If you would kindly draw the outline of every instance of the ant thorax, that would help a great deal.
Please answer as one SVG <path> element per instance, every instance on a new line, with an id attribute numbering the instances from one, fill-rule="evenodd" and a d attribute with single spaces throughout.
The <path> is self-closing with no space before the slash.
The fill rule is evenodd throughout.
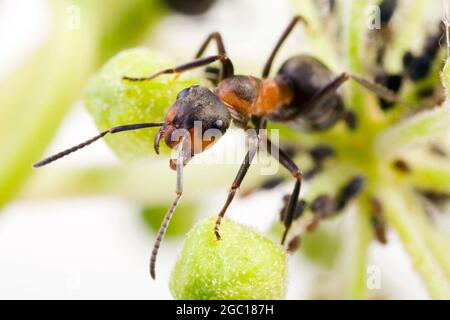
<path id="1" fill-rule="evenodd" d="M 219 83 L 215 92 L 218 97 L 230 110 L 231 114 L 238 114 L 234 117 L 239 119 L 247 119 L 251 116 L 263 117 L 273 112 L 284 105 L 289 104 L 292 99 L 292 92 L 288 86 L 270 79 L 261 79 L 250 76 L 237 75 L 223 80 Z"/>

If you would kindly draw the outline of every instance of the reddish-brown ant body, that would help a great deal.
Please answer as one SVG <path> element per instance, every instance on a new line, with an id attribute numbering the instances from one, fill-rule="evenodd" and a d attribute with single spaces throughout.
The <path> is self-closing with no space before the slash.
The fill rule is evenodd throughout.
<path id="1" fill-rule="evenodd" d="M 169 222 L 182 194 L 182 183 L 183 167 L 191 157 L 216 141 L 197 136 L 194 131 L 194 122 L 201 122 L 203 132 L 209 129 L 216 129 L 225 134 L 232 121 L 238 127 L 256 129 L 258 142 L 260 129 L 264 129 L 269 121 L 293 123 L 307 130 L 323 130 L 329 128 L 339 120 L 345 118 L 346 112 L 342 98 L 337 90 L 347 79 L 352 79 L 384 99 L 390 101 L 398 101 L 397 97 L 392 91 L 354 75 L 345 72 L 336 76 L 323 64 L 313 57 L 306 55 L 298 55 L 287 60 L 281 67 L 274 79 L 268 78 L 276 54 L 296 24 L 301 21 L 305 22 L 301 16 L 295 16 L 281 36 L 264 67 L 261 78 L 234 74 L 233 64 L 226 54 L 221 35 L 217 32 L 210 34 L 199 50 L 194 61 L 161 71 L 144 78 L 123 77 L 123 81 L 149 81 L 163 74 L 176 74 L 199 67 L 203 67 L 220 60 L 222 67 L 219 82 L 214 92 L 203 86 L 194 86 L 184 89 L 178 94 L 176 102 L 168 109 L 163 123 L 150 123 L 126 125 L 112 128 L 81 144 L 36 163 L 35 167 L 43 166 L 90 144 L 108 134 L 151 127 L 161 127 L 154 141 L 154 150 L 158 153 L 160 140 L 163 139 L 170 148 L 178 148 L 178 158 L 171 161 L 171 167 L 177 171 L 176 197 L 161 226 L 152 253 L 150 268 L 151 277 L 155 279 L 155 266 L 157 254 Z M 268 150 L 284 168 L 290 171 L 296 182 L 286 207 L 286 211 L 283 216 L 285 229 L 282 239 L 284 243 L 296 212 L 302 179 L 301 171 L 286 153 L 267 138 Z M 226 211 L 245 176 L 256 153 L 256 148 L 249 148 L 244 160 L 232 185 L 225 204 L 218 216 L 214 230 L 217 240 L 220 240 L 219 226 Z M 202 58 L 201 57 L 211 41 L 216 41 L 218 54 Z M 201 147 L 198 151 L 194 147 L 200 137 Z M 173 137 L 176 130 L 183 130 L 183 134 Z"/>

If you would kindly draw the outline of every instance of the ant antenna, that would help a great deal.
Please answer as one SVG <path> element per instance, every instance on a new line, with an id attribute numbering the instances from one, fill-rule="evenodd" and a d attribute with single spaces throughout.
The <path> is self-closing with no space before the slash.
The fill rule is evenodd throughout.
<path id="1" fill-rule="evenodd" d="M 102 138 L 109 133 L 112 134 L 120 132 L 135 130 L 144 128 L 159 127 L 163 126 L 165 123 L 144 123 L 140 124 L 136 124 L 126 125 L 114 127 L 102 132 L 96 136 L 84 142 L 51 156 L 32 165 L 34 168 L 38 168 L 44 166 L 53 162 L 85 147 Z"/>

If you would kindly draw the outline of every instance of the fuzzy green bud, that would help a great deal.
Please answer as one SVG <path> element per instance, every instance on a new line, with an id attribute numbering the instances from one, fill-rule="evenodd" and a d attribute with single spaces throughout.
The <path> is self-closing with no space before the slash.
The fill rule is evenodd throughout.
<path id="1" fill-rule="evenodd" d="M 169 58 L 157 52 L 144 48 L 136 48 L 121 52 L 112 58 L 103 66 L 99 72 L 90 79 L 85 95 L 85 106 L 92 116 L 97 127 L 102 131 L 114 126 L 129 124 L 151 122 L 163 122 L 166 110 L 176 101 L 176 97 L 179 91 L 194 84 L 198 84 L 201 80 L 190 73 L 183 73 L 178 78 L 173 75 L 163 75 L 150 81 L 135 82 L 123 81 L 122 76 L 137 77 L 145 77 L 157 71 L 174 66 L 174 62 Z M 114 152 L 122 159 L 129 159 L 154 154 L 151 145 L 158 128 L 152 128 L 120 133 L 120 134 L 108 136 L 104 139 Z"/>
<path id="2" fill-rule="evenodd" d="M 284 299 L 286 290 L 286 254 L 282 247 L 276 244 L 247 227 L 226 219 L 222 223 L 220 231 L 222 239 L 217 241 L 213 232 L 215 217 L 211 217 L 197 224 L 188 234 L 183 247 L 171 276 L 170 286 L 173 296 L 178 299 L 197 299 L 201 300 L 212 299 Z"/>

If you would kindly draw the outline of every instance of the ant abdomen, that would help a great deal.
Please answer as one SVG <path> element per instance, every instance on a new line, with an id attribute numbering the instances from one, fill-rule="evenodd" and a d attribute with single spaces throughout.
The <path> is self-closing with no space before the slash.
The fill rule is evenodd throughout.
<path id="1" fill-rule="evenodd" d="M 342 118 L 344 108 L 342 100 L 338 93 L 335 93 L 330 97 L 321 103 L 312 106 L 306 107 L 306 103 L 317 93 L 334 79 L 335 75 L 321 62 L 312 56 L 306 55 L 298 55 L 287 60 L 281 67 L 275 80 L 279 86 L 288 86 L 293 94 L 291 102 L 270 115 L 271 120 L 278 121 L 287 121 L 294 112 L 298 113 L 293 121 L 306 130 L 321 130 L 329 128 Z"/>

